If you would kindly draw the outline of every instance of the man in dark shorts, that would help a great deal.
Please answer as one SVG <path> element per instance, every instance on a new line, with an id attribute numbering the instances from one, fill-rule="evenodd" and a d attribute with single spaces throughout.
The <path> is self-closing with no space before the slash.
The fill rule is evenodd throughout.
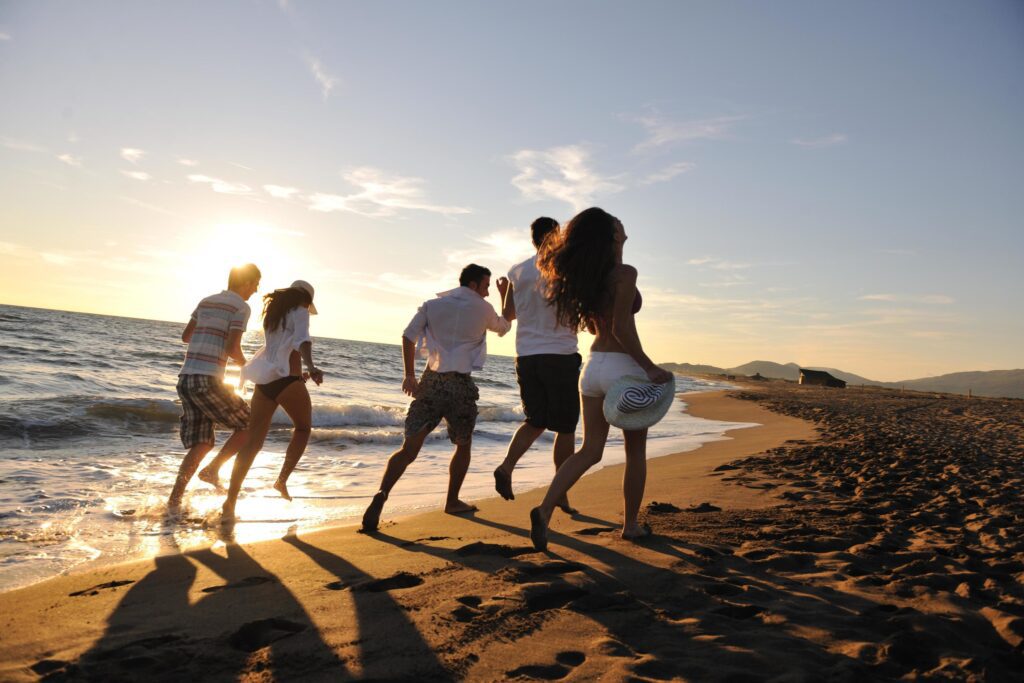
<path id="1" fill-rule="evenodd" d="M 422 304 L 402 335 L 404 371 L 403 391 L 414 398 L 408 409 L 405 421 L 403 445 L 389 459 L 379 491 L 375 494 L 362 519 L 362 531 L 376 531 L 382 510 L 390 492 L 406 469 L 416 458 L 426 438 L 444 418 L 449 438 L 455 447 L 449 471 L 449 482 L 445 511 L 454 514 L 474 511 L 477 507 L 459 500 L 459 493 L 470 463 L 472 436 L 477 414 L 478 390 L 471 376 L 471 371 L 482 369 L 486 356 L 486 334 L 488 330 L 503 336 L 512 326 L 485 300 L 489 293 L 490 270 L 472 263 L 463 269 L 459 279 L 460 286 Z M 417 349 L 427 358 L 427 368 L 418 382 L 415 375 L 415 356 Z M 500 295 L 504 298 L 508 283 L 505 278 L 498 278 L 497 285 Z"/>
<path id="2" fill-rule="evenodd" d="M 168 511 L 177 512 L 187 485 L 204 457 L 214 447 L 216 423 L 231 428 L 234 432 L 225 443 L 218 457 L 225 460 L 234 455 L 245 442 L 249 416 L 249 405 L 223 383 L 225 367 L 229 358 L 241 366 L 246 362 L 241 349 L 241 338 L 247 326 L 251 311 L 246 301 L 258 290 L 261 273 L 255 265 L 247 264 L 231 269 L 227 289 L 200 300 L 182 335 L 182 341 L 188 344 L 184 363 L 179 374 L 177 390 L 182 406 L 180 434 L 183 446 L 188 450 L 179 468 L 179 472 L 168 501 Z"/>
<path id="3" fill-rule="evenodd" d="M 494 472 L 496 491 L 507 500 L 514 500 L 511 476 L 518 461 L 545 429 L 555 432 L 553 455 L 556 469 L 574 452 L 576 427 L 581 413 L 578 384 L 582 359 L 578 351 L 576 332 L 557 323 L 555 311 L 544 296 L 543 282 L 534 255 L 509 270 L 509 290 L 504 298 L 503 315 L 508 320 L 517 320 L 516 341 L 516 370 L 525 419 L 512 438 L 505 459 Z M 553 218 L 541 217 L 534 221 L 531 227 L 533 245 L 539 251 L 546 238 L 557 237 L 558 223 Z M 575 513 L 566 497 L 558 505 L 567 513 Z"/>

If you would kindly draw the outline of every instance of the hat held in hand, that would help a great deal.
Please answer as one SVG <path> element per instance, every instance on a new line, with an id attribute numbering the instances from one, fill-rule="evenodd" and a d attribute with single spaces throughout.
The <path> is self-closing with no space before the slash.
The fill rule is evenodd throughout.
<path id="1" fill-rule="evenodd" d="M 654 425 L 665 416 L 673 400 L 675 392 L 675 380 L 674 375 L 670 381 L 662 384 L 652 383 L 646 376 L 628 375 L 617 380 L 611 387 L 605 397 L 603 405 L 603 412 L 609 424 L 624 430 L 640 430 Z"/>

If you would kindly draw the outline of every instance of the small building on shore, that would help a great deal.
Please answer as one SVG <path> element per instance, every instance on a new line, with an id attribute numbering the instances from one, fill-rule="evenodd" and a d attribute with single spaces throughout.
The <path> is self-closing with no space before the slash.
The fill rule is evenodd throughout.
<path id="1" fill-rule="evenodd" d="M 799 370 L 799 378 L 798 383 L 801 384 L 839 388 L 846 388 L 846 382 L 836 378 L 827 372 L 823 371 L 804 369 Z"/>

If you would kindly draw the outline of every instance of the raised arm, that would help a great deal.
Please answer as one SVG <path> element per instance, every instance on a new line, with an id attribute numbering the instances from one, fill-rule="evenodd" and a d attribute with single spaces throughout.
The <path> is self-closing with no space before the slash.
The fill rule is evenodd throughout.
<path id="1" fill-rule="evenodd" d="M 514 287 L 513 282 L 509 281 L 506 292 L 503 296 L 502 311 L 502 315 L 507 321 L 511 322 L 516 319 L 516 311 L 514 299 Z"/>
<path id="2" fill-rule="evenodd" d="M 661 383 L 668 382 L 672 376 L 669 372 L 655 365 L 643 350 L 636 328 L 633 307 L 636 290 L 637 271 L 634 267 L 624 264 L 616 267 L 613 273 L 615 284 L 613 310 L 612 333 L 625 351 L 640 365 L 652 382 Z"/>

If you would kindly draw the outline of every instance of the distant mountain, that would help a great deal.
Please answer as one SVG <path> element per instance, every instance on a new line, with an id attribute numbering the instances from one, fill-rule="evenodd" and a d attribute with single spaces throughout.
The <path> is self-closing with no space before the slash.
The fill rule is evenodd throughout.
<path id="1" fill-rule="evenodd" d="M 895 382 L 879 382 L 833 368 L 807 366 L 807 369 L 822 370 L 852 385 L 881 386 L 891 388 L 905 388 L 909 390 L 962 394 L 971 393 L 978 396 L 1013 398 L 1024 398 L 1024 369 L 987 371 L 962 372 L 933 377 Z M 675 372 L 698 374 L 718 374 L 744 376 L 759 374 L 764 378 L 798 381 L 800 366 L 794 363 L 781 364 L 769 361 L 753 361 L 733 368 L 721 368 L 704 364 L 672 363 L 662 364 L 665 368 Z"/>
<path id="2" fill-rule="evenodd" d="M 886 386 L 899 387 L 920 391 L 929 391 L 965 394 L 970 390 L 973 395 L 994 397 L 1017 398 L 1024 398 L 1024 369 L 1009 370 L 979 371 L 954 373 L 939 376 L 886 384 Z"/>

